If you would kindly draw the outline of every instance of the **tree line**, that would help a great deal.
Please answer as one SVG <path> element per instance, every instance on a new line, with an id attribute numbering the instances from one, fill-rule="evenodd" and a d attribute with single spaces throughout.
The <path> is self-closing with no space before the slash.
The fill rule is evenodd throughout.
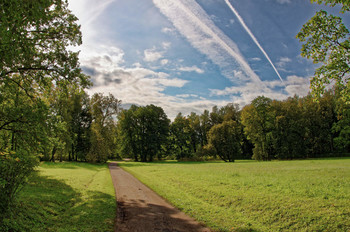
<path id="1" fill-rule="evenodd" d="M 192 113 L 184 117 L 180 112 L 172 122 L 168 119 L 161 108 L 151 105 L 144 107 L 133 106 L 127 110 L 122 110 L 118 116 L 117 131 L 118 149 L 117 156 L 132 158 L 137 161 L 151 161 L 156 157 L 157 159 L 204 160 L 212 158 L 219 158 L 225 161 L 233 161 L 237 159 L 254 159 L 259 160 L 312 158 L 330 156 L 340 156 L 344 153 L 350 153 L 350 135 L 349 126 L 350 106 L 343 101 L 339 89 L 328 90 L 316 103 L 311 95 L 304 97 L 293 96 L 283 101 L 275 100 L 262 96 L 256 98 L 249 104 L 240 109 L 238 105 L 232 103 L 220 108 L 214 106 L 210 113 L 207 109 L 201 114 Z"/>

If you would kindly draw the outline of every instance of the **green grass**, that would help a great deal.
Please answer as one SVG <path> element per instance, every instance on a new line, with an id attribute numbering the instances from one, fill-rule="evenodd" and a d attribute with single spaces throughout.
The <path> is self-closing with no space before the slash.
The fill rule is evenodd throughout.
<path id="1" fill-rule="evenodd" d="M 31 177 L 29 182 L 20 193 L 18 200 L 19 206 L 10 222 L 11 227 L 16 231 L 75 231 L 113 231 L 114 220 L 116 213 L 116 203 L 114 191 L 109 171 L 107 165 L 97 165 L 82 163 L 42 163 L 38 169 L 38 172 Z"/>
<path id="2" fill-rule="evenodd" d="M 184 212 L 203 222 L 208 226 L 218 231 L 350 231 L 350 159 L 338 159 L 287 161 L 261 162 L 247 161 L 238 161 L 234 163 L 138 163 L 126 162 L 120 164 L 122 168 L 128 171 Z"/>

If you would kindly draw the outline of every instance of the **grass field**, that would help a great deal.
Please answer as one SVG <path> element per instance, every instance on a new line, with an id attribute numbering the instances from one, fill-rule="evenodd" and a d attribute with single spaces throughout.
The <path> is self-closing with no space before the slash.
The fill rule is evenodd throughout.
<path id="1" fill-rule="evenodd" d="M 113 186 L 107 165 L 97 165 L 82 163 L 44 163 L 38 168 L 38 172 L 31 177 L 29 183 L 20 193 L 18 200 L 19 208 L 14 217 L 9 222 L 14 231 L 78 231 L 113 231 L 113 227 L 116 209 L 116 204 Z"/>
<path id="2" fill-rule="evenodd" d="M 126 162 L 120 164 L 122 168 L 128 171 L 184 212 L 218 231 L 350 231 L 350 159 L 338 159 L 264 162 L 240 161 L 233 163 L 141 163 Z"/>

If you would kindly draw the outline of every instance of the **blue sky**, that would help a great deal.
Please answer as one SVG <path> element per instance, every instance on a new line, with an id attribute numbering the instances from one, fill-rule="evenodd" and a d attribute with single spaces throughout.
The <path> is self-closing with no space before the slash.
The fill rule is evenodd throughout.
<path id="1" fill-rule="evenodd" d="M 231 102 L 238 103 L 242 107 L 258 96 L 264 95 L 273 99 L 282 100 L 294 95 L 305 96 L 309 90 L 309 79 L 316 67 L 311 61 L 300 56 L 301 45 L 295 37 L 303 25 L 321 6 L 312 4 L 305 0 L 69 0 L 70 7 L 82 26 L 83 45 L 79 47 L 81 66 L 84 72 L 92 77 L 94 86 L 87 91 L 91 94 L 98 92 L 114 94 L 126 106 L 132 104 L 143 105 L 154 104 L 163 108 L 170 118 L 174 118 L 179 111 L 186 115 L 192 112 L 201 113 L 215 105 L 222 106 Z M 341 16 L 348 26 L 350 21 L 348 13 Z M 339 12 L 339 8 L 330 9 L 322 7 L 334 13 Z"/>

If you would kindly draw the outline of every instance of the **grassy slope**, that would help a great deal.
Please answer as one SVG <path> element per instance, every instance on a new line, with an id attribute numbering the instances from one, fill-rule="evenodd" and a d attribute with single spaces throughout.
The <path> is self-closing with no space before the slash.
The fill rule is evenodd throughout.
<path id="1" fill-rule="evenodd" d="M 115 215 L 116 205 L 114 190 L 107 165 L 97 165 L 82 163 L 44 163 L 39 168 L 39 172 L 32 177 L 29 183 L 21 192 L 19 198 L 19 203 L 21 206 L 16 214 L 15 218 L 11 220 L 12 226 L 20 231 L 113 231 L 113 227 Z"/>
<path id="2" fill-rule="evenodd" d="M 239 161 L 235 163 L 122 163 L 121 167 L 130 172 L 180 209 L 212 228 L 221 231 L 277 231 L 281 230 L 302 231 L 350 231 L 350 159 L 331 159 L 327 160 L 314 160 L 270 162 Z"/>

